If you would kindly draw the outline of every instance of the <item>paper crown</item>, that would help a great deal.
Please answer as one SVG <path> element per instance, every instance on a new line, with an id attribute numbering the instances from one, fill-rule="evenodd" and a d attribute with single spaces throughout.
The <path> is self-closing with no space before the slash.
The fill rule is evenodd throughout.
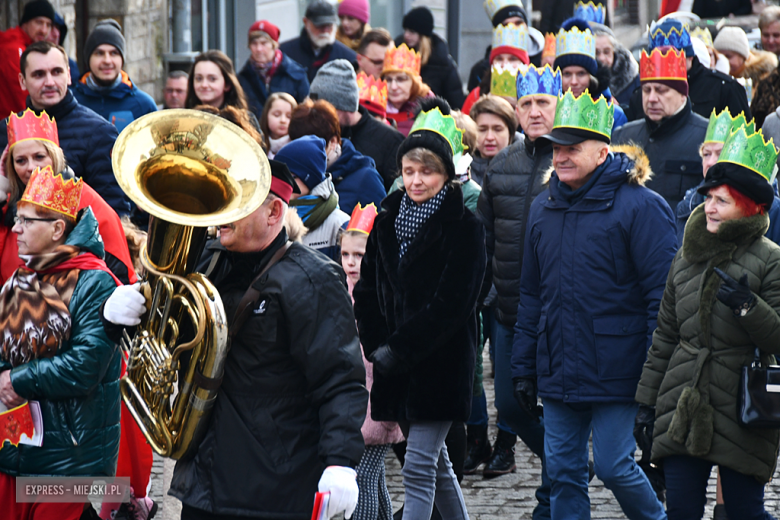
<path id="1" fill-rule="evenodd" d="M 705 27 L 699 27 L 697 26 L 692 29 L 689 34 L 691 38 L 697 38 L 703 42 L 706 46 L 712 48 L 714 47 L 712 35 L 709 29 Z"/>
<path id="2" fill-rule="evenodd" d="M 45 140 L 59 146 L 58 133 L 56 122 L 48 116 L 44 110 L 39 117 L 29 108 L 19 117 L 16 113 L 12 113 L 9 117 L 7 127 L 8 144 L 9 149 L 19 142 L 32 139 L 39 140 Z"/>
<path id="3" fill-rule="evenodd" d="M 559 68 L 553 71 L 549 64 L 543 67 L 538 69 L 533 65 L 529 66 L 527 70 L 518 75 L 517 80 L 517 95 L 518 99 L 528 96 L 535 95 L 548 95 L 558 98 L 562 90 L 562 80 Z"/>
<path id="4" fill-rule="evenodd" d="M 743 126 L 748 134 L 752 134 L 756 132 L 754 119 L 748 123 L 743 111 L 737 117 L 732 117 L 727 106 L 720 114 L 716 114 L 715 108 L 711 113 L 707 129 L 703 143 L 725 143 L 730 134 Z"/>
<path id="5" fill-rule="evenodd" d="M 507 66 L 494 64 L 491 68 L 491 84 L 490 93 L 495 95 L 509 97 L 517 100 L 517 81 L 519 74 L 519 67 Z"/>
<path id="6" fill-rule="evenodd" d="M 599 96 L 598 100 L 594 101 L 590 94 L 588 88 L 576 99 L 570 90 L 558 101 L 553 128 L 569 128 L 585 130 L 597 133 L 610 138 L 614 119 L 614 105 L 608 102 L 603 96 Z"/>
<path id="7" fill-rule="evenodd" d="M 387 105 L 387 83 L 383 80 L 375 78 L 361 71 L 357 76 L 357 82 L 359 89 L 359 101 L 364 107 L 373 112 L 379 114 L 385 114 Z"/>
<path id="8" fill-rule="evenodd" d="M 775 167 L 778 155 L 772 139 L 765 141 L 761 130 L 748 134 L 746 127 L 742 126 L 730 134 L 724 144 L 718 163 L 732 163 L 746 168 L 762 176 L 770 183 L 774 181 L 775 173 Z"/>
<path id="9" fill-rule="evenodd" d="M 83 180 L 73 178 L 65 181 L 61 174 L 54 175 L 50 165 L 43 168 L 35 168 L 20 200 L 60 213 L 75 220 L 79 208 L 83 184 Z"/>
<path id="10" fill-rule="evenodd" d="M 668 48 L 665 52 L 658 48 L 654 48 L 648 56 L 647 50 L 643 50 L 640 59 L 640 77 L 642 81 L 661 80 L 678 80 L 687 81 L 687 71 L 685 54 L 675 48 Z"/>
<path id="11" fill-rule="evenodd" d="M 447 140 L 451 147 L 453 154 L 453 163 L 457 163 L 465 148 L 462 142 L 464 131 L 457 127 L 455 119 L 450 115 L 444 115 L 438 107 L 425 112 L 421 112 L 417 117 L 410 131 L 410 134 L 419 130 L 427 130 L 439 134 Z"/>
<path id="12" fill-rule="evenodd" d="M 418 76 L 420 75 L 421 65 L 421 58 L 419 53 L 413 49 L 411 49 L 404 43 L 397 47 L 388 49 L 385 55 L 382 73 L 393 72 L 404 72 Z"/>
<path id="13" fill-rule="evenodd" d="M 496 49 L 502 47 L 509 47 L 522 50 L 527 52 L 528 46 L 528 30 L 526 26 L 511 23 L 506 25 L 499 25 L 493 29 L 492 49 Z"/>
<path id="14" fill-rule="evenodd" d="M 522 2 L 519 0 L 486 0 L 483 5 L 486 12 L 491 22 L 496 14 L 502 9 L 506 7 L 513 6 L 522 6 Z"/>
<path id="15" fill-rule="evenodd" d="M 692 46 L 691 37 L 684 25 L 681 28 L 671 27 L 667 34 L 659 27 L 652 31 L 648 31 L 649 37 L 649 49 L 653 49 L 659 47 L 671 46 L 678 50 L 683 50 Z"/>
<path id="16" fill-rule="evenodd" d="M 595 5 L 592 0 L 586 4 L 580 0 L 575 6 L 575 8 L 573 17 L 584 20 L 588 22 L 593 22 L 601 24 L 604 24 L 606 19 L 606 8 L 600 3 Z"/>
<path id="17" fill-rule="evenodd" d="M 371 203 L 362 208 L 361 208 L 359 202 L 353 210 L 352 214 L 347 226 L 346 231 L 358 231 L 366 234 L 370 234 L 375 219 L 378 214 L 377 208 L 375 204 Z"/>
<path id="18" fill-rule="evenodd" d="M 556 40 L 556 58 L 564 55 L 573 54 L 583 54 L 595 60 L 595 40 L 589 28 L 581 32 L 578 27 L 574 26 L 568 31 L 561 29 L 558 34 Z"/>
<path id="19" fill-rule="evenodd" d="M 542 58 L 549 57 L 554 58 L 556 54 L 556 37 L 554 33 L 546 33 L 545 36 L 545 40 L 544 47 L 542 53 Z"/>

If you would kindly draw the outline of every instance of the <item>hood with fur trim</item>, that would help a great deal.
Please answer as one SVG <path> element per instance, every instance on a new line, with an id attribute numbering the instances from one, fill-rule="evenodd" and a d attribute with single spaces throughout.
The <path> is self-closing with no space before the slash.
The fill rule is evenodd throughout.
<path id="1" fill-rule="evenodd" d="M 626 88 L 630 85 L 639 73 L 639 66 L 636 60 L 629 50 L 619 43 L 615 46 L 614 53 L 614 60 L 611 69 L 611 74 L 610 87 L 613 95 L 617 96 Z"/>
<path id="2" fill-rule="evenodd" d="M 774 70 L 778 67 L 778 59 L 777 55 L 771 52 L 755 49 L 751 49 L 749 57 L 746 64 L 741 77 L 753 79 L 753 91 L 755 92 L 758 82 L 768 76 Z"/>
<path id="3" fill-rule="evenodd" d="M 628 174 L 628 183 L 643 186 L 652 178 L 653 174 L 650 166 L 650 162 L 642 147 L 632 143 L 627 144 L 610 146 L 610 150 L 614 155 L 623 154 L 634 164 Z M 551 165 L 545 172 L 542 178 L 543 184 L 548 184 L 555 167 Z"/>

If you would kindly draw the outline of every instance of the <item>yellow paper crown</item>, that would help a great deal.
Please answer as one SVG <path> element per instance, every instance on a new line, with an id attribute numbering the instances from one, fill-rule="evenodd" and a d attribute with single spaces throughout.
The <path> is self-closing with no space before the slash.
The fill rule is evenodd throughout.
<path id="1" fill-rule="evenodd" d="M 494 95 L 503 96 L 517 99 L 517 79 L 519 67 L 505 66 L 494 64 L 491 68 L 491 86 L 490 93 Z"/>
<path id="2" fill-rule="evenodd" d="M 556 58 L 564 55 L 573 54 L 582 54 L 595 59 L 595 40 L 589 28 L 582 31 L 576 26 L 567 31 L 561 28 L 556 39 Z"/>
<path id="3" fill-rule="evenodd" d="M 708 28 L 704 27 L 695 27 L 689 33 L 691 38 L 697 38 L 703 42 L 707 47 L 714 48 L 713 39 L 711 33 Z"/>
<path id="4" fill-rule="evenodd" d="M 20 200 L 57 212 L 75 220 L 78 212 L 84 180 L 72 178 L 65 181 L 60 173 L 55 176 L 50 165 L 43 168 L 38 168 L 33 172 Z"/>
<path id="5" fill-rule="evenodd" d="M 421 64 L 421 56 L 413 49 L 411 49 L 404 43 L 397 47 L 388 49 L 385 55 L 382 74 L 393 72 L 405 72 L 416 76 L 420 76 Z"/>

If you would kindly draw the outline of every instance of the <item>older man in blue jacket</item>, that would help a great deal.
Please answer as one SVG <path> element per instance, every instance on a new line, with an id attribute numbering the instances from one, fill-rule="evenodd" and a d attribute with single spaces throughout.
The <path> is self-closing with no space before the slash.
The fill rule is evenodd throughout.
<path id="1" fill-rule="evenodd" d="M 538 196 L 531 207 L 526 232 L 512 363 L 515 396 L 525 412 L 538 416 L 537 391 L 544 401 L 545 455 L 551 486 L 552 519 L 590 519 L 588 491 L 588 440 L 592 432 L 596 475 L 612 490 L 628 519 L 666 519 L 666 514 L 644 473 L 634 461 L 635 444 L 632 430 L 637 409 L 634 395 L 654 329 L 667 274 L 676 249 L 673 213 L 662 197 L 643 186 L 650 175 L 647 159 L 639 148 L 609 148 L 614 109 L 601 98 L 595 103 L 587 92 L 576 98 L 569 91 L 558 104 L 553 132 L 542 137 L 553 143 L 553 170 L 547 189 Z"/>

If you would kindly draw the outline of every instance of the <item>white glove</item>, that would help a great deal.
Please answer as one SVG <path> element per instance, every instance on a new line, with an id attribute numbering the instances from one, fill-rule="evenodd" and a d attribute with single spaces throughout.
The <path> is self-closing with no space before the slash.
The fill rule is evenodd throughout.
<path id="1" fill-rule="evenodd" d="M 324 471 L 319 482 L 318 487 L 319 492 L 330 492 L 330 497 L 326 514 L 329 519 L 344 511 L 346 519 L 350 519 L 357 505 L 359 492 L 356 480 L 356 473 L 354 469 L 348 467 L 338 466 L 329 466 Z"/>
<path id="2" fill-rule="evenodd" d="M 140 318 L 146 311 L 146 299 L 140 292 L 140 283 L 128 286 L 126 285 L 117 287 L 105 303 L 104 308 L 104 315 L 105 319 L 114 324 L 126 326 L 135 326 L 140 324 Z"/>

